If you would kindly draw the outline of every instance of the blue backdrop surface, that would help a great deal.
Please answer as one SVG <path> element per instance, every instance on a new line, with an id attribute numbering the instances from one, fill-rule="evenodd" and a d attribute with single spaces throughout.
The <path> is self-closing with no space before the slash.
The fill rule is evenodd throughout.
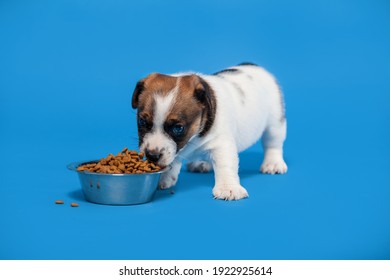
<path id="1" fill-rule="evenodd" d="M 349 0 L 311 1 L 86 1 L 0 1 L 0 259 L 390 259 L 390 127 L 389 123 L 390 79 L 390 6 L 388 1 L 355 1 Z M 210 73 L 244 61 L 252 61 L 265 67 L 277 77 L 284 91 L 287 106 L 288 134 L 285 149 L 289 172 L 282 176 L 258 174 L 262 153 L 260 142 L 240 155 L 240 177 L 250 195 L 248 199 L 232 202 L 212 200 L 213 174 L 192 174 L 183 170 L 173 195 L 168 191 L 159 191 L 152 203 L 135 206 L 105 206 L 88 203 L 83 198 L 77 176 L 65 168 L 69 162 L 102 157 L 126 147 L 137 149 L 135 113 L 130 107 L 131 94 L 137 80 L 152 72 L 170 73 L 189 70 Z M 56 199 L 65 199 L 65 205 L 54 205 Z M 69 202 L 79 202 L 79 208 L 70 208 Z"/>

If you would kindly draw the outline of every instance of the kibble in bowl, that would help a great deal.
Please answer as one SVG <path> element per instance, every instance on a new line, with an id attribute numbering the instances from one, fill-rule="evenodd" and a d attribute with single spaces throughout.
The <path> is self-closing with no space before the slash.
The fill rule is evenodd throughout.
<path id="1" fill-rule="evenodd" d="M 143 159 L 145 154 L 135 151 L 131 151 L 125 148 L 115 156 L 113 154 L 109 154 L 106 158 L 102 158 L 100 161 L 88 163 L 81 165 L 77 168 L 77 171 L 84 171 L 101 173 L 114 174 L 140 174 L 150 172 L 156 172 L 160 170 L 160 167 L 149 161 Z"/>
<path id="2" fill-rule="evenodd" d="M 161 174 L 169 169 L 169 166 L 163 169 L 145 159 L 143 154 L 125 148 L 115 156 L 111 153 L 106 157 L 99 160 L 76 162 L 68 165 L 69 169 L 77 172 L 81 184 L 82 190 L 86 200 L 94 203 L 116 205 L 126 205 L 146 203 L 152 200 L 157 189 L 159 179 Z"/>

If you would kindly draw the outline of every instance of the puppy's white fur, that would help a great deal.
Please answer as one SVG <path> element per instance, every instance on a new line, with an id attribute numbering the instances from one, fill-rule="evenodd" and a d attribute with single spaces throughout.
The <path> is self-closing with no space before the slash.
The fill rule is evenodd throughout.
<path id="1" fill-rule="evenodd" d="M 144 137 L 141 149 L 158 149 L 164 152 L 164 165 L 171 164 L 172 167 L 170 171 L 162 175 L 159 184 L 160 188 L 169 188 L 177 182 L 183 159 L 190 159 L 188 166 L 189 170 L 199 172 L 208 172 L 213 168 L 215 173 L 215 185 L 212 192 L 215 198 L 229 200 L 238 200 L 248 196 L 246 189 L 241 186 L 238 174 L 238 166 L 239 162 L 238 153 L 253 145 L 262 136 L 262 142 L 264 150 L 264 159 L 260 169 L 261 172 L 271 174 L 287 172 L 287 166 L 283 158 L 283 143 L 286 137 L 286 121 L 284 113 L 284 106 L 282 93 L 274 77 L 261 67 L 249 65 L 232 67 L 240 71 L 223 73 L 216 75 L 210 75 L 196 74 L 207 82 L 215 93 L 217 108 L 214 122 L 207 134 L 201 137 L 197 135 L 191 138 L 183 148 L 175 155 L 175 142 L 164 133 L 162 126 L 166 116 L 172 106 L 177 95 L 177 87 L 165 97 L 155 94 L 155 113 L 153 121 L 155 129 Z M 178 77 L 189 74 L 187 73 L 180 73 L 172 75 Z"/>
<path id="2" fill-rule="evenodd" d="M 143 144 L 139 149 L 144 152 L 146 147 L 150 150 L 159 150 L 165 154 L 160 163 L 161 165 L 166 166 L 170 164 L 173 160 L 175 156 L 176 148 L 176 143 L 169 137 L 164 133 L 163 125 L 166 118 L 176 98 L 177 91 L 177 87 L 166 96 L 162 96 L 158 94 L 154 95 L 155 104 L 157 104 L 154 111 L 153 124 L 153 128 L 152 132 L 145 135 L 144 139 Z"/>

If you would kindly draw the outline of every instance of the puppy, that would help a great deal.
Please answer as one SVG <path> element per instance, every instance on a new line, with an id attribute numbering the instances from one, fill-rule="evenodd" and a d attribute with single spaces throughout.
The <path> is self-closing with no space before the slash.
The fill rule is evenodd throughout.
<path id="1" fill-rule="evenodd" d="M 271 174 L 277 173 L 282 174 L 287 171 L 287 166 L 283 158 L 283 144 L 286 137 L 286 121 L 283 95 L 274 77 L 264 69 L 254 64 L 248 63 L 243 63 L 210 75 L 205 75 L 197 73 L 181 73 L 170 75 L 154 73 L 139 81 L 136 86 L 132 98 L 132 108 L 137 109 L 137 117 L 140 151 L 144 152 L 148 160 L 157 164 L 162 167 L 171 165 L 171 169 L 167 172 L 162 174 L 159 184 L 160 189 L 169 188 L 176 184 L 183 160 L 187 160 L 187 170 L 194 172 L 208 172 L 214 169 L 215 177 L 215 185 L 212 191 L 214 198 L 228 200 L 238 200 L 249 196 L 246 189 L 241 186 L 238 171 L 239 162 L 238 153 L 249 147 L 262 137 L 262 143 L 264 150 L 264 159 L 260 168 L 261 172 Z"/>

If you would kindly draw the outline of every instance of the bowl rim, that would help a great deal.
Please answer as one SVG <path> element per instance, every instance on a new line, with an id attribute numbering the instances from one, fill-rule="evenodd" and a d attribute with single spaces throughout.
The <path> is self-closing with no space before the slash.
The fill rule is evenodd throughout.
<path id="1" fill-rule="evenodd" d="M 98 159 L 94 160 L 90 160 L 73 162 L 67 165 L 67 167 L 69 170 L 77 172 L 79 174 L 91 174 L 101 176 L 125 176 L 123 177 L 132 176 L 138 176 L 151 175 L 164 173 L 172 168 L 171 165 L 169 165 L 159 171 L 155 172 L 135 173 L 117 173 L 113 174 L 109 173 L 101 173 L 86 171 L 78 171 L 77 168 L 81 165 L 91 163 L 95 163 L 101 161 Z"/>

